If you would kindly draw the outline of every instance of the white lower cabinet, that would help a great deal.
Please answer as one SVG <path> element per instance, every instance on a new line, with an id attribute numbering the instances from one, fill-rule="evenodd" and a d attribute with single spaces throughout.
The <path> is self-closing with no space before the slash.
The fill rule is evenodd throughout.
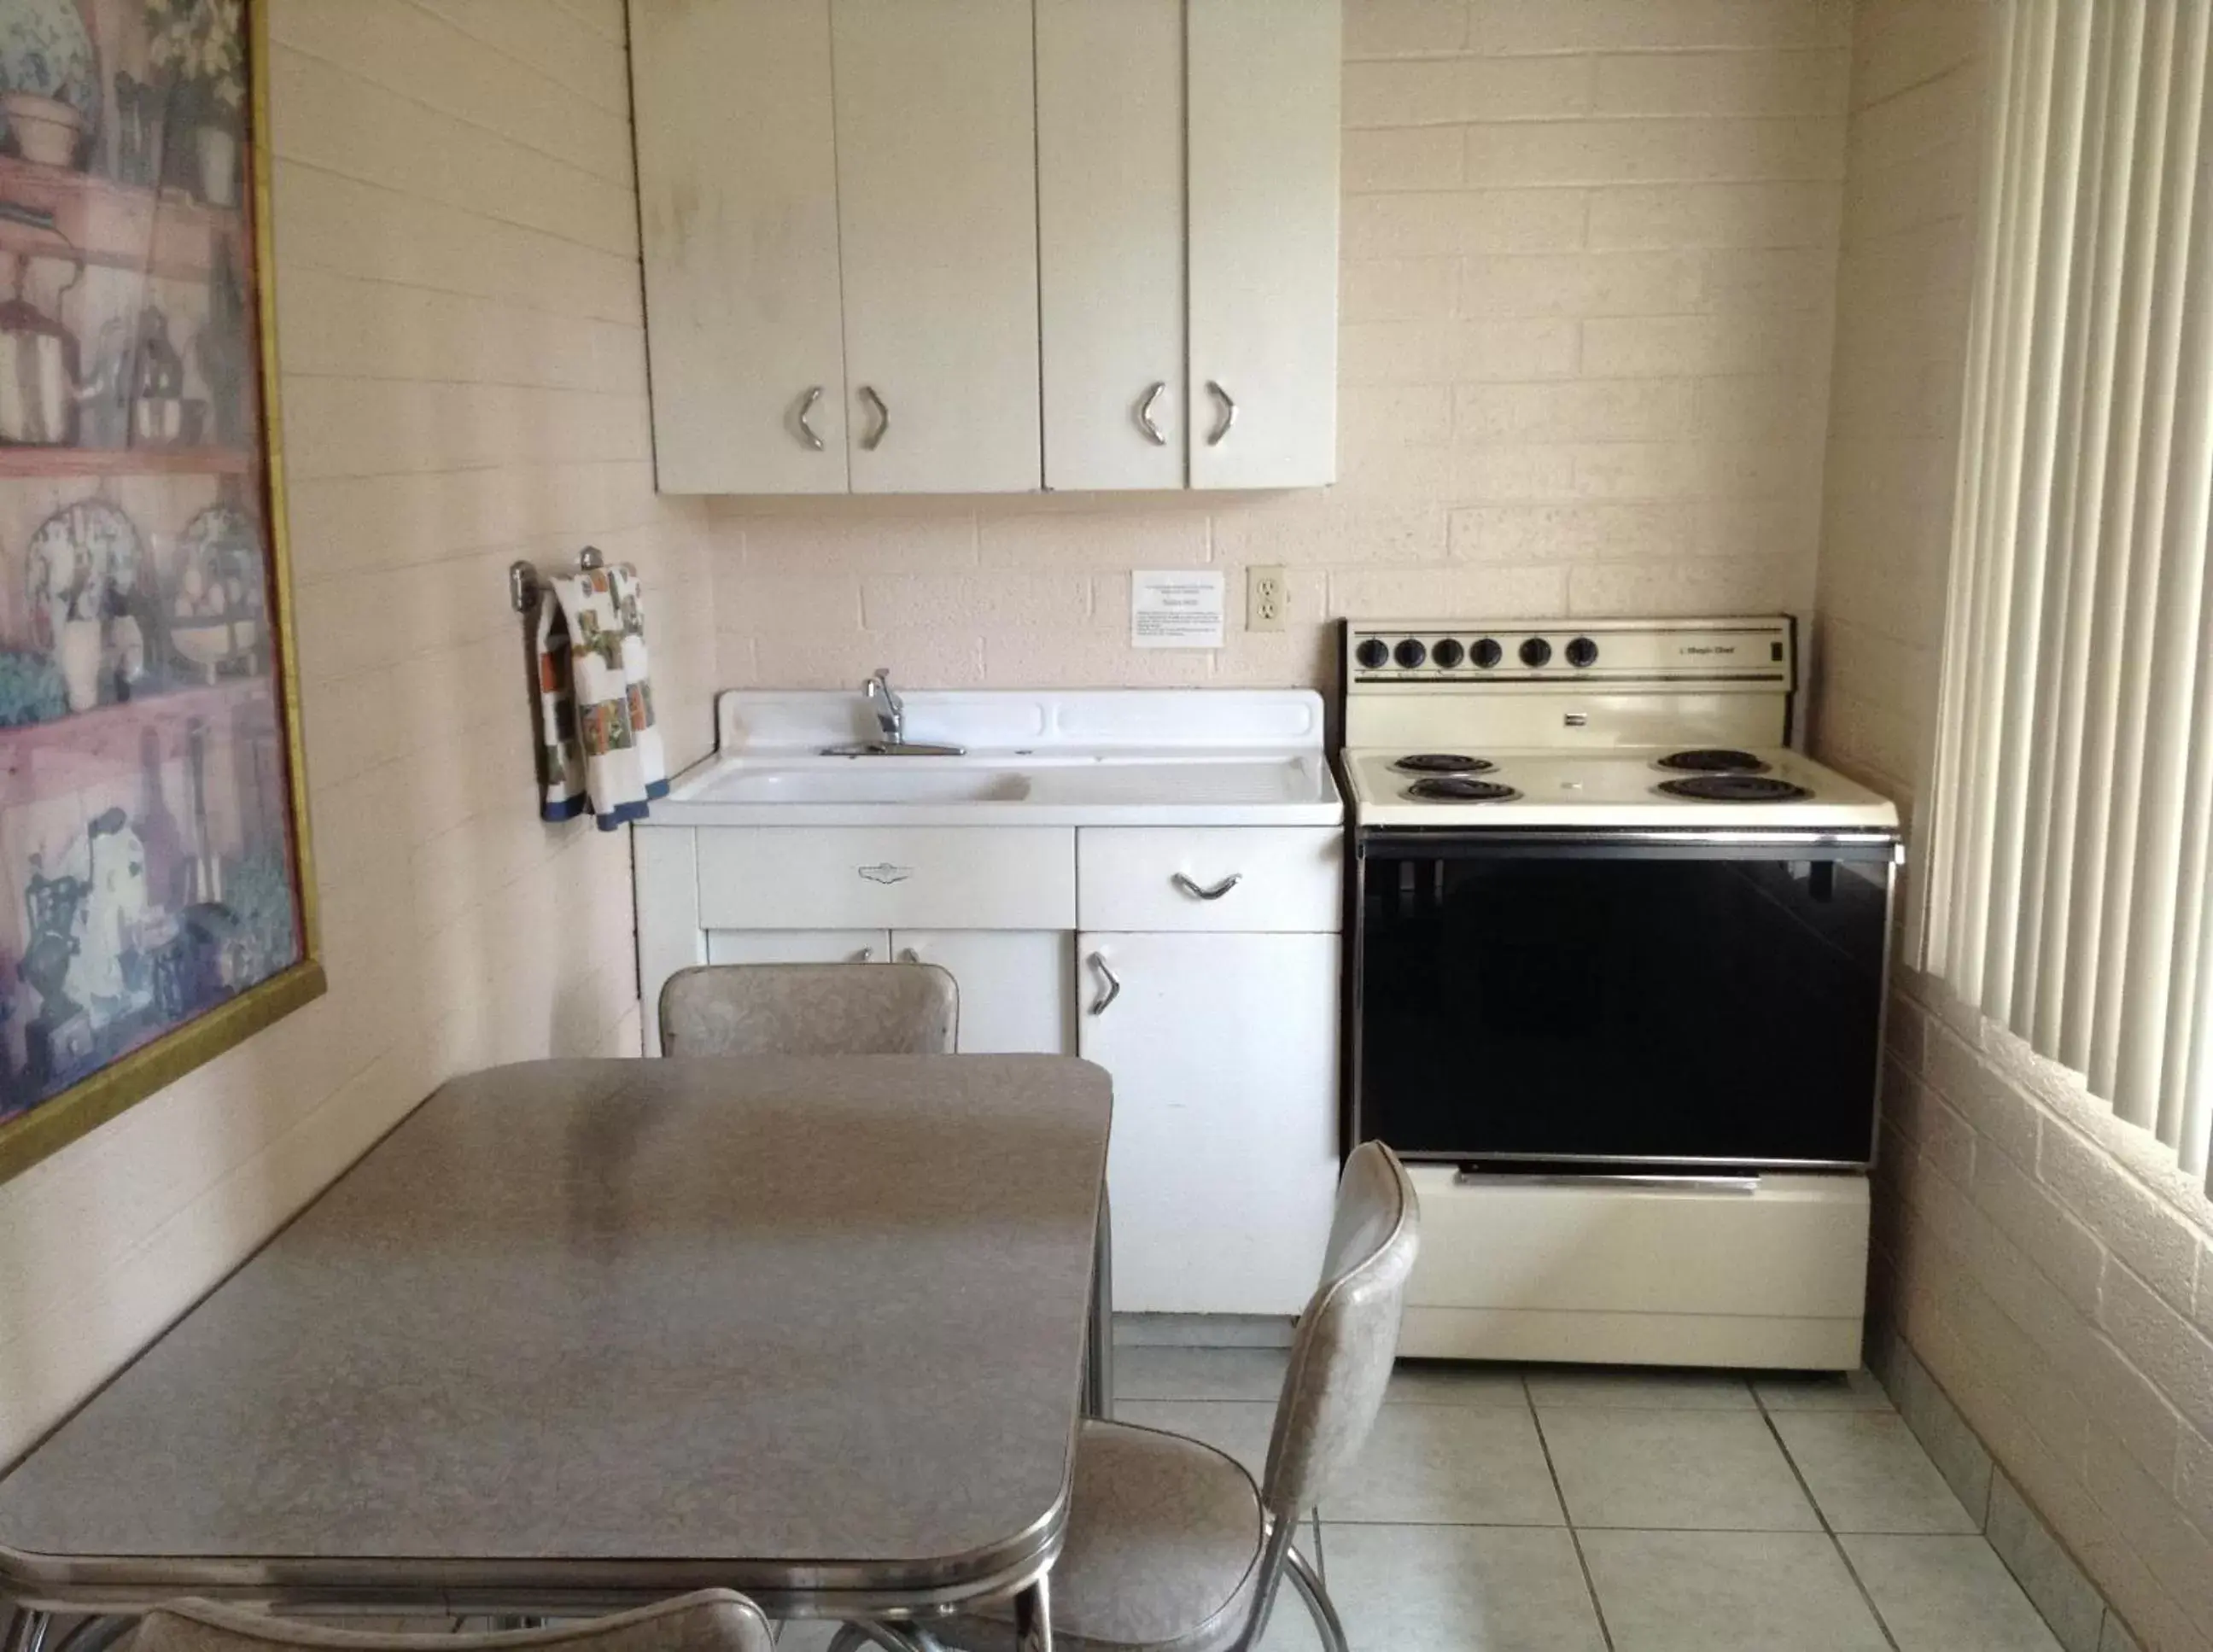
<path id="1" fill-rule="evenodd" d="M 953 973 L 959 988 L 958 1050 L 963 1053 L 1073 1053 L 1074 974 L 1070 934 L 1060 931 L 898 930 L 892 933 L 890 957 L 940 966 Z"/>
<path id="2" fill-rule="evenodd" d="M 947 967 L 959 984 L 961 1052 L 1080 1054 L 1112 1074 L 1116 1109 L 1110 1158 L 1115 1305 L 1120 1312 L 1283 1315 L 1300 1312 L 1315 1283 L 1327 1238 L 1338 1167 L 1341 834 L 1337 828 L 715 827 L 636 832 L 640 989 L 652 1007 L 668 973 L 695 963 L 884 962 L 907 957 Z M 645 1049 L 659 1051 L 649 1013 Z"/>
<path id="3" fill-rule="evenodd" d="M 1076 1052 L 1112 1074 L 1115 1110 L 1109 1173 L 1113 1202 L 1115 1308 L 1122 1312 L 1280 1314 L 1298 1313 L 1314 1287 L 1326 1242 L 1337 1174 L 1338 989 L 1341 943 L 1336 934 L 1082 933 L 1076 942 L 1084 995 Z"/>

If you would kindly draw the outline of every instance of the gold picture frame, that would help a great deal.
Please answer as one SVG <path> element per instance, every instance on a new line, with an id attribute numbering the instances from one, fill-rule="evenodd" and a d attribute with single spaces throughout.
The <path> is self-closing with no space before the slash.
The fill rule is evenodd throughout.
<path id="1" fill-rule="evenodd" d="M 245 186 L 234 192 L 249 221 L 241 239 L 250 252 L 254 384 L 258 390 L 257 475 L 265 551 L 266 677 L 274 691 L 283 757 L 282 818 L 285 828 L 298 955 L 288 964 L 0 1122 L 0 1182 L 12 1178 L 325 992 L 301 718 L 287 521 L 274 296 L 269 126 L 268 0 L 247 0 L 240 35 L 246 58 L 245 131 L 238 136 L 235 168 Z M 146 0 L 88 0 L 89 7 L 145 7 Z M 153 11 L 190 8 L 206 0 L 168 0 Z M 168 182 L 156 175 L 151 193 L 157 202 L 167 198 Z M 116 76 L 102 73 L 102 87 L 118 84 Z M 0 728 L 0 743 L 13 731 Z"/>

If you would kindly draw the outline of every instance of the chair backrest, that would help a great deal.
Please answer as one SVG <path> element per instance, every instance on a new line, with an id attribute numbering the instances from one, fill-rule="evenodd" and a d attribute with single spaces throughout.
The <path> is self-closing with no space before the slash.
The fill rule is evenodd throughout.
<path id="1" fill-rule="evenodd" d="M 664 1056 L 796 1056 L 942 1054 L 953 1052 L 957 1028 L 958 991 L 954 977 L 940 966 L 917 963 L 893 964 L 756 965 L 707 966 L 684 969 L 668 978 L 658 1006 Z"/>
<path id="2" fill-rule="evenodd" d="M 774 1637 L 761 1610 L 742 1594 L 712 1588 L 668 1600 L 630 1612 L 540 1629 L 466 1634 L 373 1632 L 297 1621 L 190 1598 L 165 1604 L 146 1613 L 122 1652 L 271 1652 L 271 1649 L 298 1649 L 304 1652 L 773 1652 Z"/>
<path id="3" fill-rule="evenodd" d="M 1378 1417 L 1395 1357 L 1405 1287 L 1418 1249 L 1418 1203 L 1411 1180 L 1394 1153 L 1372 1140 L 1352 1152 L 1341 1179 L 1322 1277 L 1299 1324 L 1274 1422 L 1263 1488 L 1263 1503 L 1277 1525 L 1295 1525 L 1299 1513 L 1319 1499 L 1333 1476 L 1354 1460 Z"/>

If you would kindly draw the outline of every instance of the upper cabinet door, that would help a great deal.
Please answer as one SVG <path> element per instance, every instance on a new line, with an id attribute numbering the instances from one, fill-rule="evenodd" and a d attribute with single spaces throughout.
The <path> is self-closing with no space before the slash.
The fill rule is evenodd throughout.
<path id="1" fill-rule="evenodd" d="M 1036 0 L 1039 235 L 1046 486 L 1057 490 L 1180 490 L 1186 478 L 1183 0 Z"/>
<path id="2" fill-rule="evenodd" d="M 1041 486 L 1033 0 L 831 0 L 852 489 L 856 493 L 1033 491 Z"/>
<path id="3" fill-rule="evenodd" d="M 684 5 L 633 0 L 631 10 L 635 119 L 657 473 L 661 490 L 674 493 L 838 493 L 848 487 L 829 0 L 729 0 Z"/>
<path id="4" fill-rule="evenodd" d="M 1205 489 L 1296 487 L 1326 485 L 1335 479 L 1341 15 L 1339 0 L 1187 0 L 1191 485 Z"/>

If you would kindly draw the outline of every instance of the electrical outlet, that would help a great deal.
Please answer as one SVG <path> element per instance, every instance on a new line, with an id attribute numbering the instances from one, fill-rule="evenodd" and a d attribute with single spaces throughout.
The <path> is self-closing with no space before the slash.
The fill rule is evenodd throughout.
<path id="1" fill-rule="evenodd" d="M 1284 629 L 1289 600 L 1285 573 L 1282 566 L 1256 565 L 1247 567 L 1247 630 L 1253 631 L 1280 631 Z"/>

